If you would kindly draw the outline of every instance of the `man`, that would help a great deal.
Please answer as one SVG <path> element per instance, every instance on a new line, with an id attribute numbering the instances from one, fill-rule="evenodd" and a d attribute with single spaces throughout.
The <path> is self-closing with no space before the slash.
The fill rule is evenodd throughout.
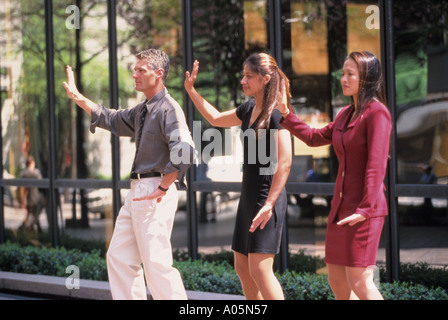
<path id="1" fill-rule="evenodd" d="M 175 183 L 176 178 L 183 185 L 186 172 L 192 163 L 194 147 L 182 110 L 176 101 L 168 94 L 165 83 L 169 70 L 169 58 L 163 51 L 156 49 L 148 49 L 138 54 L 133 76 L 136 90 L 145 94 L 146 100 L 135 107 L 124 110 L 112 110 L 96 104 L 85 97 L 77 90 L 72 69 L 67 66 L 67 80 L 64 84 L 68 97 L 74 101 L 91 116 L 91 132 L 95 133 L 95 128 L 99 127 L 110 131 L 117 136 L 135 137 L 136 151 L 131 176 L 131 189 L 119 214 L 107 255 L 108 273 L 113 299 L 146 299 L 145 280 L 154 299 L 174 299 L 179 300 L 187 298 L 180 274 L 172 265 L 171 233 L 178 201 Z M 178 161 L 185 158 L 189 161 Z"/>

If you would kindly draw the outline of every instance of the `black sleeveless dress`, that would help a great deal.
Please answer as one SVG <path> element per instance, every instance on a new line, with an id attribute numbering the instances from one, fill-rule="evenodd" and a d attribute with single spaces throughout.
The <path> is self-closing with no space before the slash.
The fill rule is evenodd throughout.
<path id="1" fill-rule="evenodd" d="M 258 118 L 249 129 L 250 120 L 255 104 L 255 100 L 249 100 L 238 107 L 236 112 L 238 117 L 242 120 L 242 140 L 244 151 L 244 156 L 242 186 L 240 200 L 238 206 L 232 246 L 232 250 L 245 255 L 252 253 L 277 254 L 280 248 L 282 231 L 285 219 L 287 204 L 286 189 L 283 189 L 276 202 L 273 209 L 273 215 L 266 225 L 264 229 L 257 228 L 255 232 L 249 232 L 252 221 L 266 201 L 272 182 L 275 170 L 282 170 L 275 165 L 278 164 L 276 143 L 273 130 L 285 129 L 278 124 L 282 116 L 278 110 L 274 110 L 271 116 L 269 130 L 259 133 L 257 138 L 255 138 L 255 128 Z"/>

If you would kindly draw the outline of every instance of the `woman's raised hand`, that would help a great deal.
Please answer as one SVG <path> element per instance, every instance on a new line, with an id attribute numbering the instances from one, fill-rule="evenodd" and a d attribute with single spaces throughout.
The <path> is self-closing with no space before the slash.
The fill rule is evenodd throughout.
<path id="1" fill-rule="evenodd" d="M 186 71 L 186 73 L 184 85 L 186 90 L 188 91 L 192 89 L 196 80 L 198 74 L 199 68 L 199 61 L 195 60 L 193 66 L 192 72 Z"/>

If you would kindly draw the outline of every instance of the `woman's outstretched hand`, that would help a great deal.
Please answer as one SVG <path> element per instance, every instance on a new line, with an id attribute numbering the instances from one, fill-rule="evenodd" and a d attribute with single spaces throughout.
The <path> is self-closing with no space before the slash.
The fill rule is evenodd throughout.
<path id="1" fill-rule="evenodd" d="M 360 214 L 355 213 L 342 220 L 336 223 L 341 226 L 347 224 L 350 226 L 353 226 L 358 223 L 362 222 L 366 220 L 366 218 Z"/>
<path id="2" fill-rule="evenodd" d="M 192 72 L 186 71 L 185 79 L 184 84 L 186 90 L 189 91 L 192 89 L 193 89 L 198 73 L 199 69 L 199 61 L 195 60 L 193 66 Z"/>

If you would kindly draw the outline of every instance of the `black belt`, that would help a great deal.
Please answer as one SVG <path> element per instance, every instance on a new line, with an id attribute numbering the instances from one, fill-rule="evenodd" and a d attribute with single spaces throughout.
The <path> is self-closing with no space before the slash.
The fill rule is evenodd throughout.
<path id="1" fill-rule="evenodd" d="M 154 177 L 160 177 L 163 175 L 160 173 L 156 172 L 152 172 L 140 174 L 133 172 L 130 174 L 130 178 L 134 180 L 135 179 L 149 178 Z"/>

